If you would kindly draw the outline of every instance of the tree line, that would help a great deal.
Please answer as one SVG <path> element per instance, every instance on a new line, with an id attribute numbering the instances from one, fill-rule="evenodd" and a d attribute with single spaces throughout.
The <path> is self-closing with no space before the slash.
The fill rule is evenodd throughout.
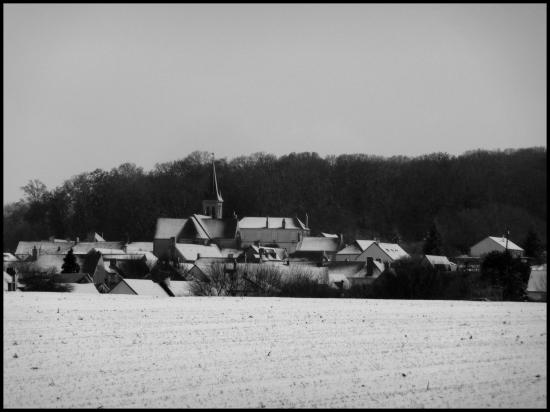
<path id="1" fill-rule="evenodd" d="M 415 157 L 396 156 L 387 158 L 363 154 L 347 154 L 322 157 L 313 152 L 292 153 L 278 157 L 264 152 L 228 159 L 224 158 L 216 160 L 218 183 L 224 199 L 224 216 L 281 216 L 298 217 L 304 222 L 306 213 L 313 236 L 322 232 L 341 233 L 348 244 L 355 239 L 378 239 L 399 242 L 411 253 L 420 252 L 430 232 L 436 231 L 441 240 L 441 253 L 451 255 L 466 253 L 471 245 L 488 235 L 500 235 L 510 230 L 510 238 L 520 244 L 529 236 L 535 234 L 546 248 L 546 148 L 526 148 L 514 150 L 495 151 L 477 150 L 454 156 L 444 153 L 436 153 Z M 23 189 L 25 196 L 18 202 L 4 205 L 4 250 L 14 251 L 18 241 L 46 239 L 51 236 L 58 238 L 81 238 L 91 231 L 99 232 L 107 240 L 152 241 L 158 217 L 183 217 L 200 212 L 210 173 L 211 159 L 209 152 L 196 151 L 179 160 L 157 164 L 149 172 L 131 163 L 125 163 L 109 171 L 98 169 L 71 177 L 61 185 L 50 190 L 38 180 L 30 181 Z"/>

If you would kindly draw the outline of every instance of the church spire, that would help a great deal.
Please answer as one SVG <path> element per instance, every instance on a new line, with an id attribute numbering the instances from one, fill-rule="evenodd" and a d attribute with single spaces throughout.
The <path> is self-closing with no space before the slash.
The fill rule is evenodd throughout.
<path id="1" fill-rule="evenodd" d="M 222 217 L 222 207 L 223 199 L 218 189 L 217 176 L 216 177 L 215 162 L 214 153 L 212 153 L 212 170 L 210 182 L 208 191 L 203 202 L 203 214 L 210 216 L 214 218 L 221 219 Z"/>
<path id="2" fill-rule="evenodd" d="M 214 158 L 214 153 L 212 153 L 212 176 L 211 180 L 210 191 L 208 195 L 208 200 L 213 200 L 222 201 L 223 203 L 223 199 L 220 194 L 218 188 L 217 178 L 216 174 Z"/>

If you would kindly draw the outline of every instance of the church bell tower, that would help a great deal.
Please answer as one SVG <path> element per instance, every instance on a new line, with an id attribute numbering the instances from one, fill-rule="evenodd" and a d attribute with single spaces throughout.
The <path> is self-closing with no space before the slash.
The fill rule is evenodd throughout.
<path id="1" fill-rule="evenodd" d="M 214 160 L 214 155 L 212 152 L 212 170 L 209 188 L 202 203 L 203 207 L 203 214 L 211 217 L 217 219 L 222 219 L 222 213 L 223 199 L 220 194 L 218 188 L 217 179 Z"/>

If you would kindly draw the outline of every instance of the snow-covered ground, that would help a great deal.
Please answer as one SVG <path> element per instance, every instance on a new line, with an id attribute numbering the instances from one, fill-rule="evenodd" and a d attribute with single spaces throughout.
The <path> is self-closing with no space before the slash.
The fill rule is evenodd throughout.
<path id="1" fill-rule="evenodd" d="M 547 407 L 547 402 L 547 303 L 261 298 L 203 297 L 162 298 L 116 295 L 4 292 L 4 381 L 3 404 L 4 408 L 33 407 L 168 407 L 385 407 Z"/>

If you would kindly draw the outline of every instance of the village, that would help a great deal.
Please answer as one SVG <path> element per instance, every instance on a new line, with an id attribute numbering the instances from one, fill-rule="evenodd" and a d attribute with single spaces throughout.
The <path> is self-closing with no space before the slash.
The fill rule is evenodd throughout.
<path id="1" fill-rule="evenodd" d="M 376 283 L 384 273 L 391 273 L 397 261 L 413 257 L 399 244 L 385 242 L 378 239 L 358 239 L 350 244 L 344 244 L 343 235 L 326 233 L 312 234 L 308 225 L 308 218 L 263 216 L 223 217 L 223 198 L 219 188 L 213 159 L 209 187 L 202 202 L 203 212 L 183 218 L 158 218 L 153 241 L 126 242 L 105 240 L 100 234 L 93 232 L 83 239 L 68 240 L 52 238 L 39 241 L 20 241 L 14 253 L 3 252 L 4 291 L 26 290 L 25 279 L 37 275 L 59 285 L 61 290 L 83 293 L 101 293 L 173 297 L 189 296 L 199 294 L 255 295 L 275 286 L 266 284 L 258 275 L 268 269 L 285 279 L 297 274 L 308 277 L 310 281 L 327 286 L 332 290 L 331 297 L 340 296 L 342 292 L 354 288 L 365 288 Z M 470 247 L 470 253 L 451 257 L 426 254 L 417 257 L 424 266 L 437 273 L 468 272 L 479 272 L 483 258 L 492 252 L 506 252 L 528 264 L 530 260 L 523 249 L 506 236 L 489 235 Z M 530 265 L 531 271 L 525 293 L 526 300 L 546 301 L 546 263 Z"/>

